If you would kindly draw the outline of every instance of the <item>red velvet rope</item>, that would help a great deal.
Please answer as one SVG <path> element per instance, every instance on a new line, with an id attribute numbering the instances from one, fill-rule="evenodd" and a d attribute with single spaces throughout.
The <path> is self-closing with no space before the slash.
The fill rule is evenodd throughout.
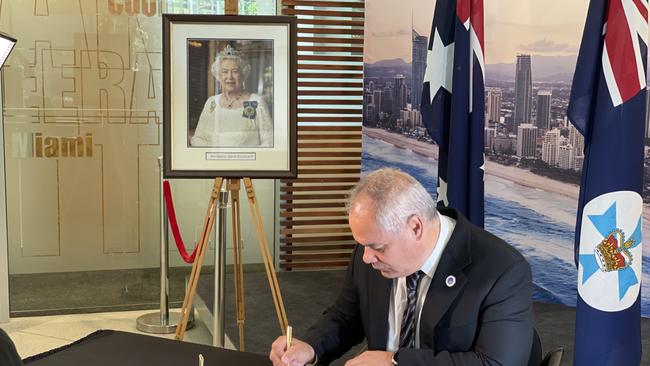
<path id="1" fill-rule="evenodd" d="M 194 249 L 191 255 L 188 255 L 187 251 L 183 242 L 178 226 L 175 214 L 172 198 L 170 185 L 168 181 L 163 181 L 163 186 L 165 203 L 169 221 L 176 245 L 179 252 L 183 260 L 187 263 L 193 263 L 195 258 L 196 253 L 198 248 L 198 244 Z"/>

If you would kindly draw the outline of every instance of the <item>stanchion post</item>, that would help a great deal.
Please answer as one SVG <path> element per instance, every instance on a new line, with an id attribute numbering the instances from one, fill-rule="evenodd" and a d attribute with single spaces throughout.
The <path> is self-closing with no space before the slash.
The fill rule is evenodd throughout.
<path id="1" fill-rule="evenodd" d="M 165 202 L 164 191 L 164 182 L 162 157 L 158 157 L 158 163 L 160 182 L 160 282 L 160 310 L 156 312 L 144 314 L 136 319 L 136 328 L 144 333 L 163 334 L 174 333 L 179 322 L 180 313 L 169 313 L 169 284 L 168 271 L 169 267 L 168 252 L 168 220 Z M 187 329 L 193 327 L 193 319 L 190 319 L 187 325 Z"/>
<path id="2" fill-rule="evenodd" d="M 169 286 L 168 269 L 169 265 L 168 256 L 168 219 L 165 202 L 164 193 L 164 182 L 162 157 L 158 157 L 160 184 L 160 205 L 161 209 L 160 220 L 160 281 L 160 324 L 165 326 L 169 324 L 169 307 L 168 300 Z"/>
<path id="3" fill-rule="evenodd" d="M 189 318 L 190 312 L 200 276 L 201 270 L 203 264 L 205 251 L 208 241 L 216 216 L 217 205 L 222 186 L 223 178 L 215 178 L 208 207 L 204 221 L 202 233 L 200 241 L 198 245 L 197 252 L 191 271 L 188 288 L 186 290 L 182 308 L 180 321 L 176 330 L 175 339 L 179 340 L 183 340 L 186 328 Z"/>

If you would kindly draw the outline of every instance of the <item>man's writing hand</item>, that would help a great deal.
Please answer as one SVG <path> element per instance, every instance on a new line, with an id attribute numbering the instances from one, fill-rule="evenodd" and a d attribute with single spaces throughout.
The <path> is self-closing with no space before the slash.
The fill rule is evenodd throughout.
<path id="1" fill-rule="evenodd" d="M 287 350 L 286 347 L 286 336 L 280 336 L 273 342 L 269 357 L 274 366 L 302 366 L 314 360 L 315 356 L 315 351 L 310 345 L 295 338 L 292 341 L 291 347 Z"/>

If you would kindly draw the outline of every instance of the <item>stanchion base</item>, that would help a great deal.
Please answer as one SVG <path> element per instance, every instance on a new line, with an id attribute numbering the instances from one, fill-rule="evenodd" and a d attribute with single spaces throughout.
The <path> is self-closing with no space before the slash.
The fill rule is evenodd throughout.
<path id="1" fill-rule="evenodd" d="M 160 312 L 151 313 L 145 314 L 137 318 L 136 323 L 137 330 L 147 333 L 156 334 L 169 334 L 175 332 L 180 319 L 180 313 L 176 312 L 169 312 L 168 315 L 169 315 L 167 324 L 161 324 L 161 319 Z M 194 325 L 193 310 L 188 320 L 186 329 L 191 329 Z"/>

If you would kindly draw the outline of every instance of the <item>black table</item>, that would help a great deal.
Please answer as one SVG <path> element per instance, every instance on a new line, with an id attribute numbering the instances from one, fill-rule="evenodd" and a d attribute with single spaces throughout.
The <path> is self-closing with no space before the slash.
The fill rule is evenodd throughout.
<path id="1" fill-rule="evenodd" d="M 95 366 L 193 366 L 198 365 L 198 355 L 203 354 L 205 361 L 205 366 L 235 365 L 239 366 L 260 365 L 271 365 L 268 356 L 230 350 L 209 346 L 132 333 L 109 330 L 99 330 L 73 343 L 23 360 L 24 365 L 37 366 L 70 366 L 74 365 Z"/>

